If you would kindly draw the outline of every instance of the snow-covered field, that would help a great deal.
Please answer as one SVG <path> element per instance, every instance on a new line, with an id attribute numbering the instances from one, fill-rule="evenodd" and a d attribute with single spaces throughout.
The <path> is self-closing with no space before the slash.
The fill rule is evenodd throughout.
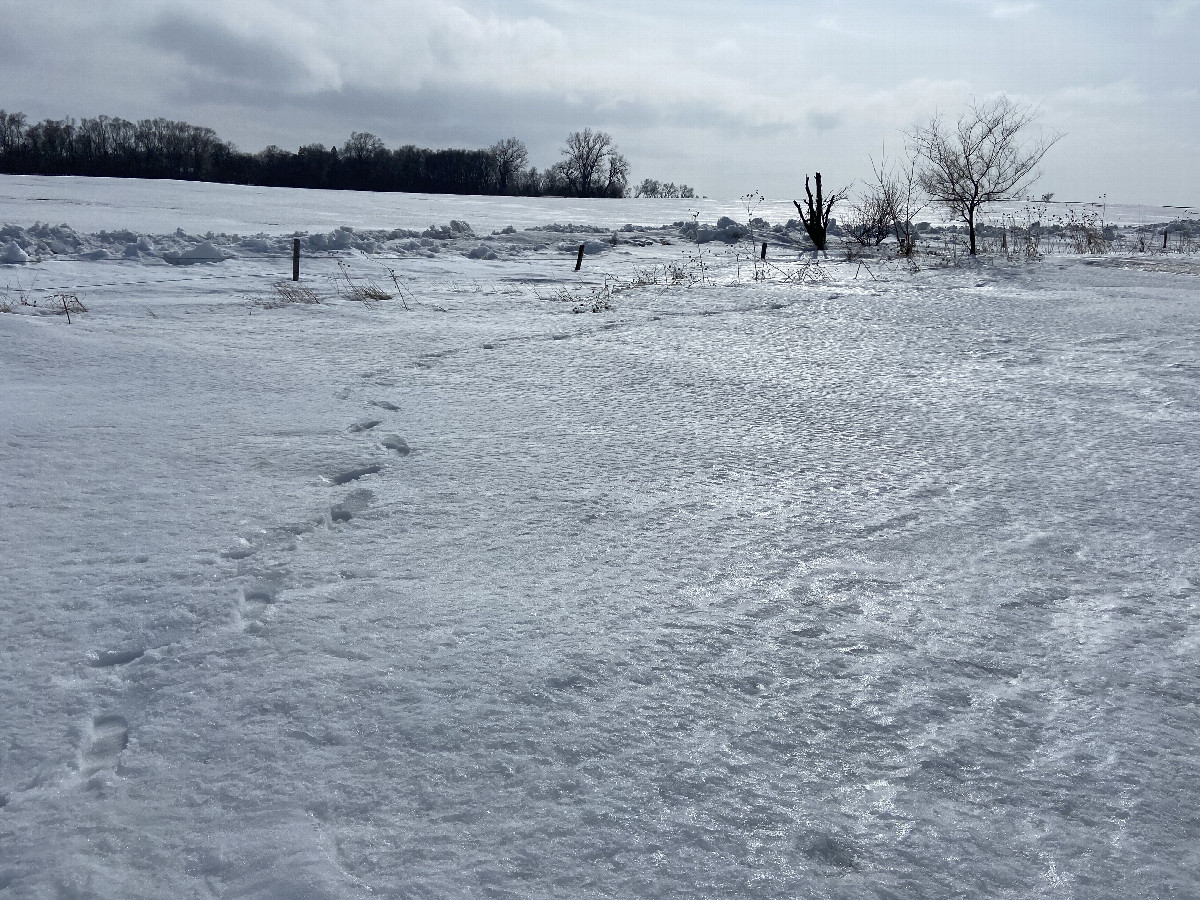
<path id="1" fill-rule="evenodd" d="M 713 898 L 1200 897 L 1200 548 L 1200 260 L 1193 254 L 1052 255 L 1034 264 L 801 261 L 793 232 L 771 232 L 771 268 L 756 282 L 747 243 L 694 243 L 668 222 L 738 217 L 737 206 L 364 195 L 181 184 L 0 177 L 0 223 L 26 260 L 0 269 L 0 487 L 0 898 Z M 303 296 L 287 295 L 291 232 L 304 231 Z M 168 265 L 205 242 L 222 261 Z M 66 293 L 88 311 L 51 315 Z M 361 302 L 371 285 L 396 297 Z M 590 249 L 577 275 L 574 246 Z"/>

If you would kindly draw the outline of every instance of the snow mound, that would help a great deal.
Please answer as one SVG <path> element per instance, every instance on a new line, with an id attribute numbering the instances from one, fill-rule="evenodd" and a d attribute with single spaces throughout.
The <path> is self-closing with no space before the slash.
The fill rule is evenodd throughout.
<path id="1" fill-rule="evenodd" d="M 693 222 L 679 223 L 681 234 L 688 239 L 700 243 L 707 243 L 715 241 L 732 244 L 750 235 L 750 230 L 748 226 L 737 222 L 726 216 L 719 218 L 715 226 Z"/>
<path id="2" fill-rule="evenodd" d="M 473 238 L 475 235 L 470 225 L 463 221 L 452 219 L 449 225 L 437 226 L 432 226 L 419 236 L 436 240 L 447 240 L 459 238 Z"/>
<path id="3" fill-rule="evenodd" d="M 607 233 L 609 229 L 603 227 L 588 225 L 576 225 L 572 223 L 549 223 L 530 227 L 525 230 L 542 231 L 570 234 L 584 234 Z"/>
<path id="4" fill-rule="evenodd" d="M 205 262 L 220 262 L 226 259 L 226 255 L 210 241 L 206 241 L 181 253 L 169 253 L 164 255 L 166 260 L 179 264 L 191 264 Z"/>
<path id="5" fill-rule="evenodd" d="M 28 262 L 29 257 L 22 248 L 13 241 L 9 240 L 0 253 L 0 263 L 5 264 L 24 264 Z"/>
<path id="6" fill-rule="evenodd" d="M 498 257 L 492 249 L 483 244 L 480 244 L 469 251 L 466 255 L 468 259 L 496 260 Z"/>
<path id="7" fill-rule="evenodd" d="M 592 240 L 582 241 L 584 248 L 585 255 L 594 255 L 602 253 L 612 249 L 612 245 L 607 242 Z M 557 245 L 558 251 L 577 253 L 580 244 L 575 242 L 562 242 Z"/>

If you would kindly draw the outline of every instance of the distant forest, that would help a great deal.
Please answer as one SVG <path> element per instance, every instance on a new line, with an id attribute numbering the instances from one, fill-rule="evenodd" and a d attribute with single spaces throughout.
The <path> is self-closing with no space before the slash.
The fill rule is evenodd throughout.
<path id="1" fill-rule="evenodd" d="M 0 173 L 186 180 L 251 185 L 392 192 L 545 196 L 629 197 L 628 166 L 607 135 L 606 155 L 581 178 L 571 152 L 573 139 L 586 133 L 571 135 L 564 150 L 565 159 L 543 171 L 528 166 L 526 147 L 516 138 L 507 138 L 484 150 L 454 149 L 434 150 L 408 145 L 391 150 L 373 134 L 354 132 L 341 148 L 312 144 L 291 152 L 272 145 L 257 153 L 246 153 L 220 138 L 213 129 L 160 118 L 131 121 L 107 116 L 29 123 L 25 114 L 0 111 Z M 695 196 L 690 188 L 646 179 L 635 191 L 637 196 Z"/>

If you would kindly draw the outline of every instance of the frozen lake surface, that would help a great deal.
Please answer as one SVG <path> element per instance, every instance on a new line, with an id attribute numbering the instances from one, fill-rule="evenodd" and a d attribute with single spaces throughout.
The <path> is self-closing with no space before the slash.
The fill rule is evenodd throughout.
<path id="1" fill-rule="evenodd" d="M 1200 896 L 1200 604 L 1200 314 L 1196 256 L 1051 257 L 1036 263 L 922 267 L 830 261 L 806 269 L 783 249 L 763 282 L 730 244 L 690 245 L 669 231 L 639 230 L 586 258 L 581 272 L 553 230 L 494 240 L 455 238 L 374 258 L 352 247 L 305 259 L 303 284 L 320 303 L 285 303 L 273 285 L 290 267 L 266 245 L 219 244 L 236 259 L 171 267 L 158 255 L 40 256 L 0 270 L 14 314 L 0 316 L 0 896 L 19 898 L 601 898 L 1115 898 Z M 461 218 L 482 236 L 506 226 L 660 224 L 691 216 L 631 201 L 594 220 L 566 201 L 352 195 L 155 183 L 129 183 L 132 205 L 78 180 L 79 220 L 0 204 L 0 217 L 26 236 L 35 219 L 146 235 L 161 248 L 176 229 L 275 233 L 263 223 L 311 213 L 302 230 L 425 228 Z M 209 222 L 188 211 L 210 188 L 236 198 Z M 74 293 L 89 312 L 37 316 L 61 292 Z M 370 304 L 350 299 L 350 283 L 406 291 Z M 705 280 L 671 283 L 670 266 L 695 274 L 705 253 Z M 397 217 L 374 221 L 362 211 L 383 197 Z M 481 244 L 498 258 L 467 258 Z"/>

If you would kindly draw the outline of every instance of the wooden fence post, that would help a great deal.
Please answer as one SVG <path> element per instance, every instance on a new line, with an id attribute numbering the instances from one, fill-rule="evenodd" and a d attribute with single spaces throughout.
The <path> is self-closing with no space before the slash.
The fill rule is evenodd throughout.
<path id="1" fill-rule="evenodd" d="M 1168 231 L 1164 228 L 1163 249 L 1165 250 L 1167 249 Z"/>
<path id="2" fill-rule="evenodd" d="M 760 259 L 765 260 L 767 256 L 767 242 L 763 242 L 761 248 Z"/>
<path id="3" fill-rule="evenodd" d="M 292 281 L 299 281 L 300 275 L 300 252 L 301 242 L 299 238 L 293 238 L 293 256 Z"/>
<path id="4" fill-rule="evenodd" d="M 580 244 L 578 248 L 577 260 L 576 262 L 575 271 L 580 271 L 585 249 L 585 244 Z"/>

